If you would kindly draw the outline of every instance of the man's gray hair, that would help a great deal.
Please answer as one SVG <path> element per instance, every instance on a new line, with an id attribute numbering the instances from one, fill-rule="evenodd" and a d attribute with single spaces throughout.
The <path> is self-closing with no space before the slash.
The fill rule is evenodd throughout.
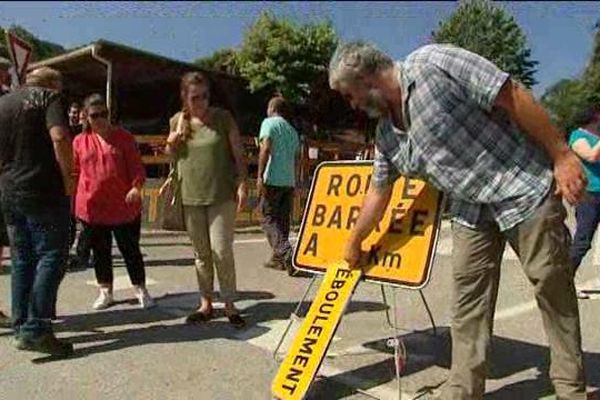
<path id="1" fill-rule="evenodd" d="M 373 45 L 362 41 L 354 41 L 346 43 L 340 43 L 336 49 L 331 59 L 329 66 L 329 84 L 332 89 L 338 88 L 341 82 L 351 82 L 367 76 L 375 74 L 383 70 L 393 67 L 393 59 Z"/>
<path id="2" fill-rule="evenodd" d="M 55 89 L 61 85 L 62 85 L 62 75 L 59 71 L 49 67 L 41 67 L 31 71 L 26 75 L 26 79 L 25 84 L 29 86 L 37 86 L 46 88 Z"/>

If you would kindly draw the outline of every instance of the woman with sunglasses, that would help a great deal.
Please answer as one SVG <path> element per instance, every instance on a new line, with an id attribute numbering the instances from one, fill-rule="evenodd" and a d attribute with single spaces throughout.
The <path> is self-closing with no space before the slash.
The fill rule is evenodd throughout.
<path id="1" fill-rule="evenodd" d="M 221 297 L 225 304 L 225 314 L 232 325 L 240 329 L 245 323 L 234 305 L 236 290 L 236 278 L 233 249 L 233 244 L 236 210 L 243 209 L 247 196 L 246 178 L 247 174 L 238 128 L 231 114 L 223 109 L 209 106 L 209 82 L 202 73 L 192 72 L 182 76 L 180 93 L 184 109 L 170 119 L 170 133 L 167 141 L 166 152 L 174 157 L 180 181 L 186 227 L 195 252 L 196 260 L 195 264 L 200 294 L 198 309 L 186 318 L 186 323 L 203 323 L 213 318 L 214 269 L 217 273 Z"/>
<path id="2" fill-rule="evenodd" d="M 150 308 L 155 304 L 145 288 L 145 269 L 140 247 L 141 218 L 142 206 L 141 190 L 145 181 L 145 171 L 133 135 L 122 128 L 111 125 L 105 100 L 100 94 L 94 94 L 85 99 L 84 106 L 88 121 L 87 131 L 75 138 L 73 143 L 75 172 L 78 178 L 75 205 L 75 213 L 89 233 L 89 239 L 93 255 L 93 264 L 99 288 L 99 295 L 93 305 L 96 310 L 104 309 L 113 304 L 113 279 L 111 246 L 113 234 L 125 262 L 128 274 L 141 308 Z"/>

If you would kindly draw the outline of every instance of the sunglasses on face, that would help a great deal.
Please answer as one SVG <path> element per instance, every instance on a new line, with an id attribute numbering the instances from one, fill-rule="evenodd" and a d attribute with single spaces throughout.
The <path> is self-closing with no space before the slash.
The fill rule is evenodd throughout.
<path id="1" fill-rule="evenodd" d="M 101 111 L 103 112 L 91 113 L 89 114 L 89 118 L 93 120 L 100 118 L 107 118 L 108 114 L 108 112 L 106 111 Z"/>

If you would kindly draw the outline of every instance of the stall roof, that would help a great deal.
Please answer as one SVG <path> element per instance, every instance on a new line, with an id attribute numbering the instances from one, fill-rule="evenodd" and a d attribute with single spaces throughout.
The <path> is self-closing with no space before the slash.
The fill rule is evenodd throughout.
<path id="1" fill-rule="evenodd" d="M 178 78 L 184 73 L 192 70 L 205 72 L 214 78 L 236 81 L 243 85 L 244 79 L 217 71 L 207 71 L 193 64 L 172 59 L 148 52 L 101 39 L 97 41 L 57 56 L 34 63 L 29 66 L 29 70 L 44 66 L 56 68 L 62 72 L 67 82 L 71 77 L 89 84 L 102 85 L 106 79 L 106 67 L 92 55 L 95 54 L 107 60 L 113 64 L 113 85 L 126 85 L 133 82 L 137 84 L 167 80 Z"/>

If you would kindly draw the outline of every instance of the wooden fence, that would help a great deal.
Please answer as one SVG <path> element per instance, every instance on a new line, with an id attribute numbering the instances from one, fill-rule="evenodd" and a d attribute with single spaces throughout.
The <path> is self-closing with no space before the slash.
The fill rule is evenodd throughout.
<path id="1" fill-rule="evenodd" d="M 345 143 L 323 142 L 309 139 L 302 144 L 300 163 L 300 195 L 294 199 L 293 224 L 299 224 L 301 220 L 304 206 L 306 202 L 314 170 L 319 163 L 326 160 L 365 159 L 371 159 L 373 151 L 372 146 L 358 143 Z M 144 213 L 143 224 L 149 228 L 159 228 L 160 212 L 160 205 L 158 201 L 158 191 L 168 173 L 170 158 L 163 151 L 166 141 L 166 135 L 136 135 L 136 140 L 142 154 L 142 160 L 147 169 L 149 177 L 143 191 L 144 201 Z M 258 198 L 256 190 L 256 174 L 258 162 L 258 148 L 254 137 L 243 136 L 244 153 L 248 162 L 250 174 L 248 179 L 249 197 L 247 210 L 238 213 L 236 220 L 236 227 L 256 226 L 260 224 L 260 215 L 258 207 Z"/>

